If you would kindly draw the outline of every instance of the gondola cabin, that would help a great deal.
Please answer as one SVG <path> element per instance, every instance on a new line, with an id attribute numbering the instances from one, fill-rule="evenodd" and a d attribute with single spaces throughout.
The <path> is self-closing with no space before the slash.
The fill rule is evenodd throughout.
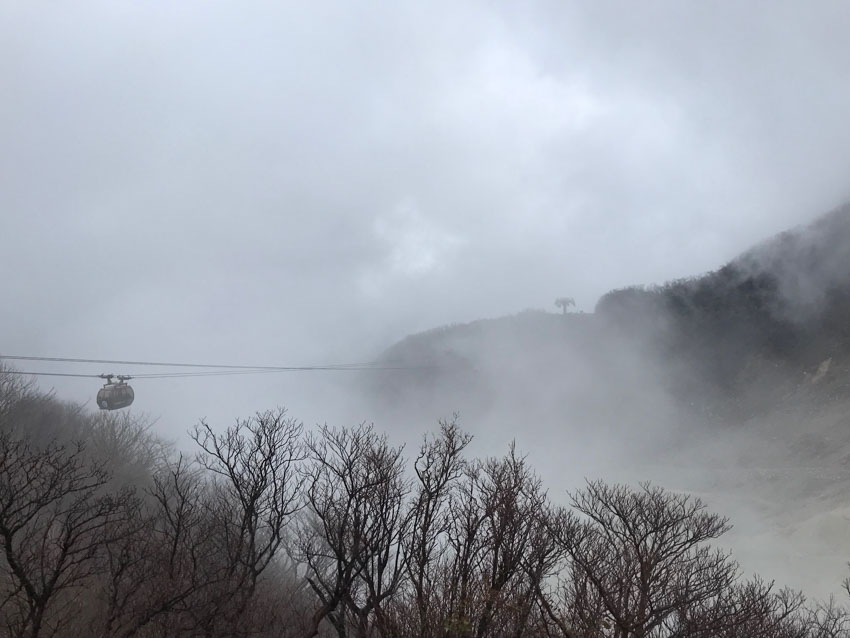
<path id="1" fill-rule="evenodd" d="M 107 380 L 104 386 L 98 391 L 96 400 L 99 408 L 103 410 L 114 410 L 124 408 L 130 406 L 134 400 L 134 392 L 132 387 L 125 382 L 131 377 L 119 376 L 117 382 L 112 381 L 113 375 L 100 375 Z"/>

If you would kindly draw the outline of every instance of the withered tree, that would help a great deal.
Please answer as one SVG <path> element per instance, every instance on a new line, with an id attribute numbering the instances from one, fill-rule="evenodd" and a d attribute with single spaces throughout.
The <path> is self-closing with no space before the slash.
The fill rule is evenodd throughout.
<path id="1" fill-rule="evenodd" d="M 827 601 L 814 604 L 804 611 L 804 624 L 808 632 L 805 638 L 848 638 L 850 634 L 850 612 L 845 605 L 840 604 L 831 596 Z"/>
<path id="2" fill-rule="evenodd" d="M 144 506 L 138 513 L 139 523 L 131 533 L 105 547 L 106 571 L 103 586 L 103 607 L 90 628 L 91 633 L 108 638 L 130 638 L 138 635 L 150 627 L 156 627 L 156 635 L 164 637 L 185 635 L 195 629 L 195 616 L 206 608 L 207 590 L 220 587 L 226 579 L 225 562 L 216 552 L 214 521 L 208 514 L 210 503 L 207 499 L 207 490 L 200 471 L 180 455 L 173 461 L 167 462 L 154 473 Z"/>
<path id="3" fill-rule="evenodd" d="M 3 431 L 0 435 L 0 547 L 3 590 L 0 594 L 0 610 L 8 635 L 34 637 L 60 634 L 77 615 L 79 598 L 104 570 L 103 553 L 105 547 L 132 532 L 129 523 L 138 507 L 138 498 L 129 490 L 111 491 L 106 488 L 110 475 L 99 465 L 86 458 L 82 444 L 70 445 L 50 444 L 40 447 Z"/>
<path id="4" fill-rule="evenodd" d="M 425 439 L 414 463 L 416 482 L 411 505 L 410 530 L 403 540 L 406 573 L 409 585 L 397 605 L 397 625 L 403 627 L 407 635 L 425 638 L 442 634 L 445 619 L 442 610 L 442 600 L 447 550 L 448 512 L 449 499 L 466 466 L 463 452 L 471 440 L 471 436 L 461 431 L 455 417 L 450 421 L 440 421 L 440 433 L 437 437 Z"/>
<path id="5" fill-rule="evenodd" d="M 393 447 L 369 425 L 362 424 L 352 428 L 332 429 L 325 426 L 316 434 L 308 436 L 309 464 L 306 471 L 306 511 L 299 533 L 295 552 L 307 570 L 307 580 L 319 601 L 305 635 L 316 636 L 323 620 L 327 619 L 339 635 L 393 635 L 385 606 L 399 588 L 404 567 L 400 539 L 406 532 L 408 523 L 405 501 L 409 489 L 400 448 Z"/>
<path id="6" fill-rule="evenodd" d="M 594 605 L 604 608 L 604 616 L 596 621 L 597 627 L 609 626 L 613 638 L 646 638 L 661 629 L 675 627 L 681 613 L 711 602 L 732 589 L 738 575 L 738 566 L 725 552 L 713 549 L 704 543 L 720 536 L 731 528 L 727 519 L 709 512 L 699 499 L 646 484 L 637 489 L 596 481 L 588 483 L 585 489 L 572 495 L 573 510 L 578 514 L 563 517 L 559 540 L 569 555 L 575 581 L 575 592 Z M 582 601 L 577 597 L 572 604 Z"/>
<path id="7" fill-rule="evenodd" d="M 264 586 L 263 599 L 268 600 L 268 586 L 261 581 L 267 573 L 273 580 L 281 573 L 277 560 L 289 520 L 300 506 L 300 487 L 303 480 L 296 467 L 302 459 L 301 426 L 279 411 L 259 414 L 216 435 L 203 421 L 192 433 L 202 450 L 193 463 L 181 455 L 162 464 L 152 478 L 142 516 L 143 524 L 135 535 L 106 547 L 108 574 L 102 624 L 97 627 L 98 636 L 128 638 L 149 633 L 164 638 L 192 635 L 211 636 L 258 635 L 276 616 L 258 609 L 258 589 Z"/>
<path id="8" fill-rule="evenodd" d="M 540 621 L 538 604 L 544 588 L 544 581 L 556 568 L 563 550 L 553 542 L 549 523 L 550 508 L 540 480 L 512 445 L 507 456 L 470 464 L 451 498 L 447 538 L 451 559 L 447 566 L 446 619 L 445 626 L 448 636 L 483 638 L 490 635 L 511 636 L 528 635 Z"/>
<path id="9" fill-rule="evenodd" d="M 23 404 L 29 404 L 43 398 L 37 390 L 32 379 L 15 373 L 4 361 L 0 360 L 0 430 L 7 431 L 13 428 L 15 419 L 11 417 Z"/>
<path id="10" fill-rule="evenodd" d="M 248 610 L 261 576 L 278 554 L 289 522 L 302 505 L 301 488 L 304 480 L 298 466 L 304 459 L 301 424 L 288 416 L 284 409 L 257 413 L 253 418 L 238 421 L 219 435 L 203 420 L 196 426 L 190 435 L 200 448 L 196 461 L 207 472 L 207 518 L 215 553 L 223 562 L 224 577 L 216 580 L 222 584 L 219 588 L 207 588 L 208 606 L 196 619 L 203 628 L 203 635 L 238 635 L 242 618 Z"/>

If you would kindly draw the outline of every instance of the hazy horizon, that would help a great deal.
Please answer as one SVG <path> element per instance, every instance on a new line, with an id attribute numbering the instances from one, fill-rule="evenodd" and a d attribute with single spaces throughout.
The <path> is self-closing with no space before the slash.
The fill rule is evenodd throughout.
<path id="1" fill-rule="evenodd" d="M 845 3 L 716 3 L 696 8 L 655 2 L 636 13 L 627 3 L 483 3 L 375 4 L 366 9 L 333 4 L 183 3 L 82 2 L 69 7 L 10 2 L 0 7 L 5 98 L 0 109 L 0 194 L 4 281 L 0 327 L 7 338 L 0 351 L 52 356 L 293 364 L 362 359 L 405 335 L 442 324 L 552 307 L 555 296 L 569 295 L 587 312 L 609 288 L 668 280 L 714 269 L 759 240 L 812 219 L 848 199 L 850 142 L 846 77 L 849 45 L 838 27 L 850 11 Z"/>

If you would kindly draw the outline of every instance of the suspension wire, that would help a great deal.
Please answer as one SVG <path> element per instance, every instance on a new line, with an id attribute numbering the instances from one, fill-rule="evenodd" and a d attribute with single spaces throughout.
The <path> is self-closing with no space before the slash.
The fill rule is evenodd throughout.
<path id="1" fill-rule="evenodd" d="M 228 371 L 223 371 L 195 372 L 173 373 L 164 373 L 160 374 L 152 373 L 148 373 L 121 375 L 120 376 L 125 376 L 129 379 L 157 379 L 214 376 L 229 376 L 249 374 L 266 374 L 280 372 L 276 370 L 260 370 Z M 95 378 L 104 379 L 104 375 L 51 372 L 43 372 L 12 370 L 3 370 L 1 374 L 13 374 L 29 376 L 47 376 L 66 377 Z M 120 375 L 105 375 L 107 376 L 118 376 Z"/>
<path id="2" fill-rule="evenodd" d="M 270 374 L 284 372 L 299 372 L 324 370 L 329 371 L 374 371 L 406 369 L 412 368 L 375 367 L 361 368 L 327 368 L 313 367 L 311 368 L 256 370 L 240 370 L 236 371 L 228 370 L 198 372 L 158 373 L 148 373 L 121 375 L 131 379 L 162 379 L 219 376 L 234 376 L 254 374 Z M 24 371 L 16 370 L 3 370 L 1 374 L 14 374 L 28 376 L 44 376 L 90 378 L 104 379 L 103 375 L 71 373 Z"/>
<path id="3" fill-rule="evenodd" d="M 207 368 L 242 370 L 296 371 L 301 370 L 346 370 L 350 369 L 361 370 L 385 367 L 379 362 L 351 363 L 304 366 L 235 365 L 229 364 L 206 364 L 179 362 L 162 362 L 121 360 L 74 358 L 9 355 L 0 354 L 0 360 L 5 359 L 9 360 L 78 363 L 150 366 L 168 367 Z M 390 369 L 406 369 L 419 366 L 395 366 Z"/>
<path id="4" fill-rule="evenodd" d="M 201 372 L 150 373 L 142 373 L 128 376 L 137 379 L 151 379 L 197 377 L 212 376 L 233 376 L 249 374 L 265 374 L 289 372 L 331 371 L 331 372 L 376 371 L 411 370 L 424 368 L 422 366 L 416 367 L 389 366 L 351 367 L 344 368 L 335 367 L 312 366 L 314 367 L 306 367 L 271 369 L 225 370 L 216 370 Z"/>
<path id="5" fill-rule="evenodd" d="M 363 364 L 339 364 L 304 366 L 257 366 L 151 362 L 114 360 L 6 355 L 0 354 L 0 362 L 4 359 L 23 361 L 34 361 L 74 363 L 118 364 L 171 367 L 216 368 L 196 371 L 170 372 L 158 372 L 131 374 L 125 376 L 134 379 L 159 379 L 216 376 L 232 376 L 248 374 L 262 374 L 287 372 L 334 371 L 344 372 L 365 371 L 392 371 L 431 368 L 436 366 L 413 366 L 382 364 L 378 362 Z M 103 378 L 102 375 L 92 374 L 34 371 L 3 370 L 3 373 L 33 376 L 44 376 L 90 378 Z"/>
<path id="6" fill-rule="evenodd" d="M 47 376 L 68 377 L 91 378 L 101 378 L 100 375 L 88 374 L 60 373 L 24 371 L 14 370 L 2 370 L 1 374 L 13 374 L 31 376 Z"/>
<path id="7" fill-rule="evenodd" d="M 158 379 L 179 378 L 196 377 L 219 376 L 234 376 L 250 374 L 268 374 L 282 372 L 282 370 L 240 370 L 236 371 L 223 370 L 219 371 L 193 372 L 157 373 L 142 373 L 130 376 L 134 379 Z"/>
<path id="8" fill-rule="evenodd" d="M 264 368 L 252 368 L 233 370 L 213 370 L 197 372 L 146 373 L 140 373 L 132 376 L 136 378 L 151 378 L 220 375 L 231 375 L 265 373 L 288 372 L 333 371 L 356 371 L 405 370 L 420 369 L 433 366 L 398 366 L 390 365 L 356 366 L 352 365 L 347 367 L 331 366 L 299 366 Z"/>

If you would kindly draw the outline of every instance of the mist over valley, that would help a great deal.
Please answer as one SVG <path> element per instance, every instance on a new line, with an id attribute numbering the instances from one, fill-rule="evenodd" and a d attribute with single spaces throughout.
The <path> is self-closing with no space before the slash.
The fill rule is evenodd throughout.
<path id="1" fill-rule="evenodd" d="M 278 3 L 261 0 L 168 4 L 84 0 L 72 5 L 0 4 L 0 403 L 0 638 L 95 636 L 106 638 L 844 638 L 850 635 L 850 160 L 849 5 L 831 0 L 811 4 L 574 2 Z"/>

